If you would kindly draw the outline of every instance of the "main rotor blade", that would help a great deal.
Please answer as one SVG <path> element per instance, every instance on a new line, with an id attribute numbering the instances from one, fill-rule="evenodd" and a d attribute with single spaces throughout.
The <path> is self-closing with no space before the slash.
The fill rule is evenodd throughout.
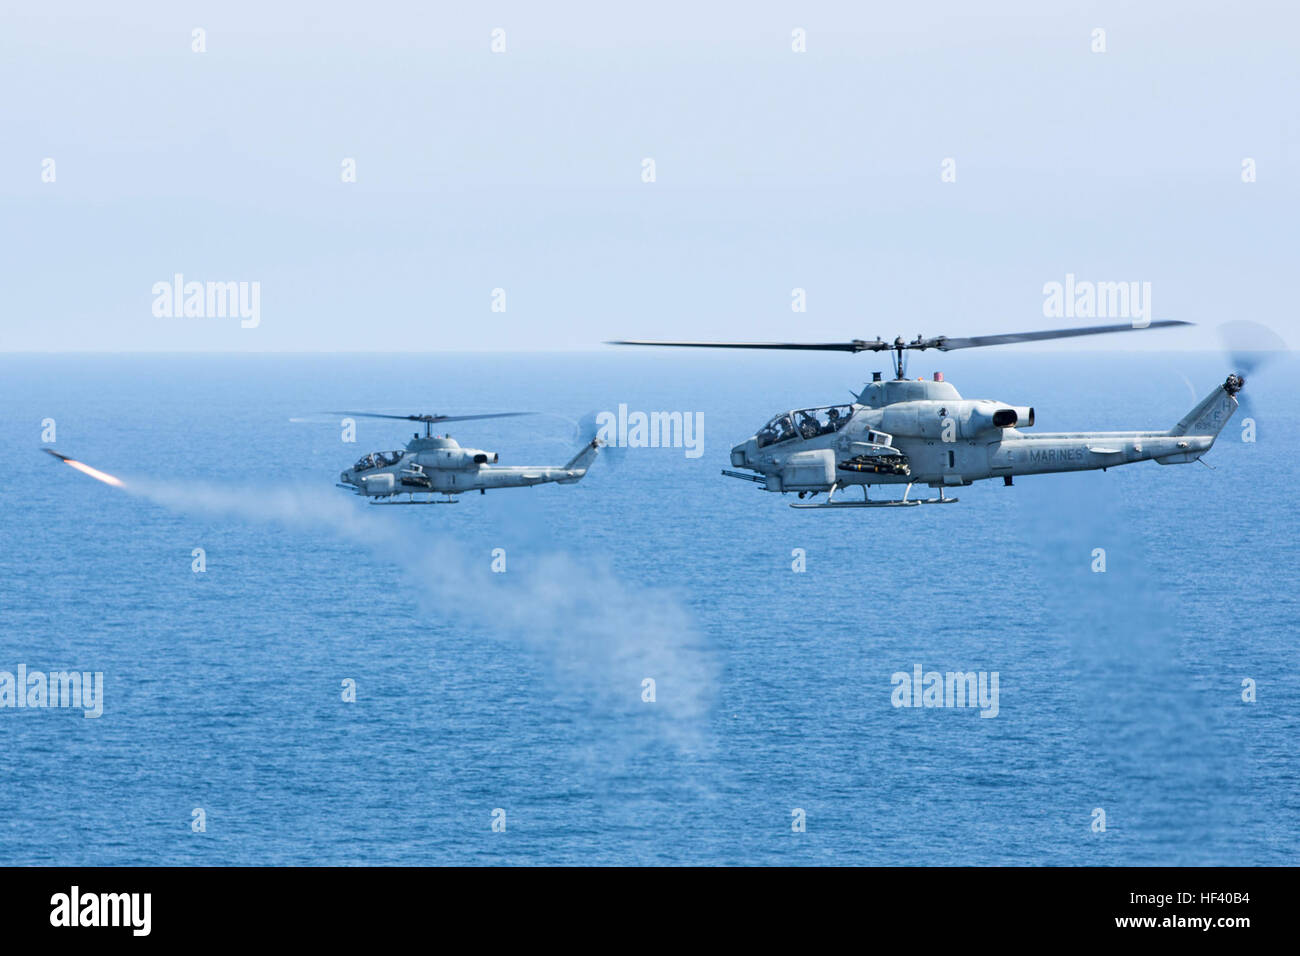
<path id="1" fill-rule="evenodd" d="M 1036 331 L 958 338 L 943 336 L 925 338 L 918 336 L 915 340 L 887 342 L 878 338 L 872 341 L 857 339 L 846 342 L 816 343 L 767 342 L 715 342 L 681 341 L 619 340 L 606 342 L 613 345 L 786 350 L 834 351 L 851 352 L 937 349 L 942 351 L 1101 334 L 1188 325 L 1194 324 L 1180 320 L 1160 320 L 1141 326 L 1125 323 L 1111 325 Z"/>
<path id="2" fill-rule="evenodd" d="M 854 340 L 849 342 L 827 343 L 778 343 L 774 342 L 762 343 L 678 341 L 622 340 L 609 341 L 604 344 L 614 345 L 752 349 L 799 350 L 841 351 L 854 353 L 864 351 L 883 351 L 893 348 L 891 344 L 878 339 L 874 341 Z"/>
<path id="3" fill-rule="evenodd" d="M 1062 329 L 957 338 L 942 336 L 926 339 L 920 339 L 906 344 L 906 348 L 923 350 L 931 347 L 943 351 L 966 348 L 1000 345 L 1102 334 L 1189 325 L 1194 323 L 1180 320 L 1159 320 L 1144 326 L 1136 326 L 1130 323 Z"/>
<path id="4" fill-rule="evenodd" d="M 356 411 L 331 411 L 324 414 L 395 420 L 416 421 L 427 423 L 434 423 L 490 419 L 508 417 L 515 417 L 536 414 L 532 412 L 512 412 L 454 416 L 438 415 L 397 415 L 373 413 Z"/>
<path id="5" fill-rule="evenodd" d="M 421 421 L 442 422 L 448 422 L 493 419 L 497 418 L 526 416 L 536 414 L 532 412 L 508 412 L 506 413 L 496 413 L 455 416 L 432 416 L 420 419 Z"/>

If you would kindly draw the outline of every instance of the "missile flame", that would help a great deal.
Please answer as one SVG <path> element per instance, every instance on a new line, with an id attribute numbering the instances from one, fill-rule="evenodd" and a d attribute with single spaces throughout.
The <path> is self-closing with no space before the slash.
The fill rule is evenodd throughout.
<path id="1" fill-rule="evenodd" d="M 125 483 L 115 476 L 99 470 L 81 462 L 47 448 L 43 450 L 62 461 L 66 464 L 88 476 L 111 486 L 120 488 L 125 487 Z"/>

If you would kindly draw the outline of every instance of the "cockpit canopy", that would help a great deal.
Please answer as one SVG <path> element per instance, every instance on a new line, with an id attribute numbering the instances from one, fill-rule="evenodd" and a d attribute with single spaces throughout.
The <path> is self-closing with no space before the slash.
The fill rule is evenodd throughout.
<path id="1" fill-rule="evenodd" d="M 852 405 L 837 405 L 805 409 L 777 415 L 759 431 L 756 437 L 759 448 L 778 443 L 797 437 L 807 440 L 839 431 L 852 417 Z"/>
<path id="2" fill-rule="evenodd" d="M 389 452 L 376 452 L 363 457 L 354 464 L 353 470 L 360 472 L 376 468 L 386 467 L 397 464 L 403 455 L 403 451 L 391 451 Z"/>

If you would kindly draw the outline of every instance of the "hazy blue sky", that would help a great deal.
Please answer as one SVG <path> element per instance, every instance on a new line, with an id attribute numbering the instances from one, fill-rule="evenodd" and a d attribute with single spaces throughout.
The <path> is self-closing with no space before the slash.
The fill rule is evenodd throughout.
<path id="1" fill-rule="evenodd" d="M 1198 330 L 1113 337 L 1109 347 L 1210 347 L 1215 323 L 1240 317 L 1268 323 L 1296 344 L 1297 172 L 1300 167 L 1300 19 L 1294 3 L 925 3 L 58 3 L 6 4 L 0 18 L 0 190 L 5 308 L 0 350 L 385 350 L 586 348 L 612 337 L 840 338 L 997 332 L 1076 323 L 1043 318 L 1043 283 L 1065 279 L 1151 282 L 1153 317 L 1195 320 Z M 260 282 L 260 325 L 245 330 L 235 318 L 156 318 L 151 287 L 178 272 L 188 280 Z M 793 288 L 807 289 L 807 313 L 791 311 Z M 506 312 L 491 312 L 492 289 L 506 289 Z M 357 182 L 340 181 L 346 157 L 356 159 Z M 1255 160 L 1258 182 L 1241 182 L 1245 157 Z M 656 160 L 656 182 L 642 183 L 643 158 Z M 206 30 L 206 53 L 191 51 L 193 29 Z M 956 182 L 941 182 L 941 162 L 955 159 Z M 491 52 L 493 29 L 505 30 L 506 53 Z M 792 51 L 793 29 L 806 29 L 806 53 Z M 1092 53 L 1094 28 L 1105 29 L 1106 53 Z M 55 182 L 42 182 L 44 159 L 55 160 Z"/>

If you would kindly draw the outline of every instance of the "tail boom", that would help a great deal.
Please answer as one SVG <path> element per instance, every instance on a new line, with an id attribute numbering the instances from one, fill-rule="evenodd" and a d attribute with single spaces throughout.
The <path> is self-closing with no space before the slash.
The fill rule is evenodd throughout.
<path id="1" fill-rule="evenodd" d="M 990 446 L 990 469 L 994 477 L 1102 469 L 1139 461 L 1152 460 L 1164 465 L 1194 462 L 1210 450 L 1219 434 L 1238 407 L 1237 395 L 1245 381 L 1235 374 L 1230 377 L 1193 408 L 1171 430 L 1160 432 L 1115 432 L 1041 433 L 1031 436 L 1015 433 L 1015 438 Z"/>

